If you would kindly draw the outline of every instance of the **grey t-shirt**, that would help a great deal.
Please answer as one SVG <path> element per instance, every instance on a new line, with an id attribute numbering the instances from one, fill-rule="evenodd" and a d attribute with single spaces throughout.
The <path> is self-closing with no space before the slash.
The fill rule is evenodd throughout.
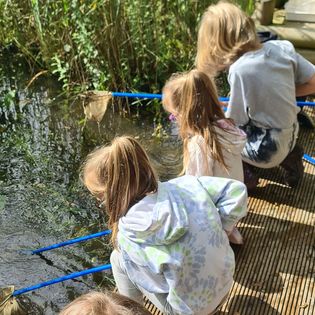
<path id="1" fill-rule="evenodd" d="M 291 128 L 293 124 L 297 121 L 297 114 L 300 110 L 296 103 L 295 85 L 306 83 L 315 73 L 315 67 L 309 62 L 295 51 L 294 47 L 290 42 L 282 40 L 277 40 L 264 43 L 262 48 L 258 50 L 246 53 L 230 66 L 228 78 L 231 90 L 230 99 L 226 116 L 234 119 L 235 123 L 239 126 L 246 125 L 250 119 L 256 127 L 269 128 L 277 128 L 282 129 Z"/>

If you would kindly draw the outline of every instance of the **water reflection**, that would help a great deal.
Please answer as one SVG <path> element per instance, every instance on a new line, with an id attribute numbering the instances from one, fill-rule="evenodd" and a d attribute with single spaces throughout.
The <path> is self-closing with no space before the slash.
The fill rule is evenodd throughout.
<path id="1" fill-rule="evenodd" d="M 175 135 L 162 140 L 152 137 L 154 126 L 152 119 L 123 118 L 116 114 L 109 108 L 99 127 L 94 121 L 82 125 L 83 115 L 82 104 L 77 102 L 73 103 L 57 96 L 60 91 L 53 80 L 48 78 L 39 78 L 28 90 L 24 90 L 30 77 L 21 61 L 9 62 L 8 56 L 0 56 L 0 204 L 0 286 L 15 285 L 17 289 L 108 262 L 110 248 L 106 238 L 51 251 L 41 256 L 28 256 L 21 254 L 19 250 L 40 247 L 105 229 L 105 218 L 101 216 L 94 202 L 83 188 L 78 179 L 78 169 L 86 154 L 97 145 L 107 143 L 116 135 L 128 134 L 137 137 L 148 151 L 162 179 L 175 177 L 181 169 L 181 147 Z M 112 285 L 110 274 L 102 273 L 47 287 L 27 294 L 22 298 L 31 310 L 30 314 L 56 314 L 61 307 L 80 294 L 98 286 L 108 287 Z"/>

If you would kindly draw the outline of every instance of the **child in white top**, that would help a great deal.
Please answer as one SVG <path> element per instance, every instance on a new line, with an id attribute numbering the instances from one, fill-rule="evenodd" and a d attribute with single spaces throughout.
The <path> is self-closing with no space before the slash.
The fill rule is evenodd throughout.
<path id="1" fill-rule="evenodd" d="M 243 170 L 241 156 L 246 140 L 246 135 L 243 131 L 236 127 L 231 119 L 226 119 L 218 98 L 215 86 L 206 74 L 197 70 L 191 70 L 190 72 L 179 74 L 170 78 L 163 88 L 163 105 L 166 111 L 171 113 L 175 116 L 179 126 L 179 132 L 183 142 L 184 159 L 183 164 L 183 173 L 196 176 L 212 176 L 230 178 L 243 181 Z M 238 244 L 242 244 L 242 238 L 236 227 L 230 237 L 230 241 Z"/>
<path id="2" fill-rule="evenodd" d="M 144 150 L 136 140 L 130 137 L 118 137 L 110 145 L 99 149 L 89 155 L 82 171 L 83 181 L 88 189 L 95 195 L 103 200 L 112 230 L 112 239 L 115 249 L 111 256 L 112 269 L 119 293 L 143 304 L 142 293 L 165 314 L 209 315 L 213 313 L 226 297 L 232 285 L 235 264 L 234 255 L 229 243 L 225 230 L 230 232 L 237 221 L 246 215 L 247 194 L 245 185 L 241 182 L 226 178 L 184 176 L 165 182 L 159 182 Z"/>
<path id="3" fill-rule="evenodd" d="M 175 117 L 178 123 L 180 135 L 183 141 L 184 160 L 183 163 L 183 173 L 196 176 L 213 176 L 231 178 L 238 180 L 243 181 L 243 173 L 241 157 L 241 153 L 244 147 L 246 140 L 246 135 L 243 131 L 236 127 L 231 119 L 226 119 L 223 110 L 218 98 L 215 86 L 209 77 L 202 72 L 195 69 L 190 72 L 174 75 L 169 79 L 163 88 L 163 107 Z"/>
<path id="4" fill-rule="evenodd" d="M 295 187 L 303 176 L 303 165 L 302 161 L 303 149 L 296 143 L 299 127 L 297 120 L 297 114 L 300 110 L 296 105 L 296 96 L 306 95 L 315 92 L 315 67 L 300 55 L 296 53 L 292 44 L 287 41 L 269 41 L 263 44 L 259 42 L 253 20 L 232 3 L 220 2 L 218 4 L 209 6 L 202 18 L 199 30 L 196 62 L 198 69 L 205 71 L 210 75 L 214 75 L 219 71 L 227 69 L 229 71 L 228 78 L 231 90 L 230 99 L 226 115 L 234 120 L 247 134 L 247 142 L 242 153 L 242 157 L 249 169 L 249 164 L 261 168 L 270 168 L 280 165 L 286 170 L 285 182 L 291 187 Z"/>

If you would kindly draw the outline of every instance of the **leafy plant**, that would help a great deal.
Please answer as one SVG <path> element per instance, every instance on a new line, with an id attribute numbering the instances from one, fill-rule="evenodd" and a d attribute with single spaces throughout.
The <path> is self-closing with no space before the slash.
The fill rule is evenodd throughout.
<path id="1" fill-rule="evenodd" d="M 160 92 L 162 86 L 171 73 L 179 71 L 186 71 L 193 67 L 196 50 L 196 46 L 198 23 L 203 12 L 208 5 L 217 1 L 203 0 L 199 1 L 189 0 L 160 1 L 140 0 L 127 0 L 123 1 L 111 0 L 28 0 L 24 1 L 14 0 L 0 0 L 0 44 L 5 45 L 13 42 L 32 63 L 39 63 L 55 74 L 65 90 L 70 91 L 102 90 Z M 254 0 L 239 1 L 244 10 L 251 11 L 254 5 Z"/>

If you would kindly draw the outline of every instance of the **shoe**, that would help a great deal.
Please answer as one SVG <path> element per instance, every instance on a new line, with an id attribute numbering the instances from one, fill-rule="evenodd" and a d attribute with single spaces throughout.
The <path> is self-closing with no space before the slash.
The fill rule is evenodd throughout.
<path id="1" fill-rule="evenodd" d="M 296 187 L 298 185 L 302 178 L 304 173 L 304 167 L 302 159 L 304 154 L 303 148 L 299 145 L 297 143 L 293 149 L 284 160 L 284 161 L 279 165 L 284 168 L 285 172 L 284 179 L 286 184 L 292 188 Z"/>
<path id="2" fill-rule="evenodd" d="M 306 113 L 302 110 L 297 114 L 297 118 L 300 126 L 304 127 L 308 129 L 315 129 L 315 124 L 312 118 Z"/>
<path id="3" fill-rule="evenodd" d="M 244 183 L 246 186 L 248 191 L 250 191 L 256 188 L 259 182 L 259 178 L 257 174 L 253 171 L 253 167 L 249 164 L 243 161 L 244 182 Z"/>

